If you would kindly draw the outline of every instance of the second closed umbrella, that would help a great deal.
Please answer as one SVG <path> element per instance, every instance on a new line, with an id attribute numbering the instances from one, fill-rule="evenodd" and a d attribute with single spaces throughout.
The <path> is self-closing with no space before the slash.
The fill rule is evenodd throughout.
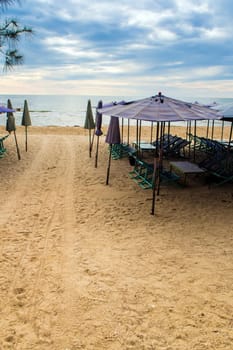
<path id="1" fill-rule="evenodd" d="M 24 106 L 22 120 L 21 125 L 25 126 L 25 148 L 27 152 L 27 130 L 28 126 L 32 125 L 31 124 L 31 120 L 29 112 L 27 100 L 24 101 Z"/>

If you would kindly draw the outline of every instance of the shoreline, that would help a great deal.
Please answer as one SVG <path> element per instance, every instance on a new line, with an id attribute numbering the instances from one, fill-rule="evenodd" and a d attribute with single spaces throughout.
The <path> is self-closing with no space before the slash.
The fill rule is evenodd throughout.
<path id="1" fill-rule="evenodd" d="M 34 125 L 28 127 L 28 133 L 34 134 L 38 134 L 42 132 L 46 134 L 57 134 L 57 133 L 61 134 L 66 133 L 64 134 L 81 135 L 86 135 L 90 132 L 81 126 L 38 126 L 32 126 Z M 176 134 L 183 137 L 186 135 L 186 127 L 182 126 L 171 126 L 170 132 L 175 135 Z M 142 137 L 146 137 L 149 139 L 151 135 L 151 126 L 142 126 Z M 214 126 L 214 133 L 213 138 L 220 139 L 222 132 L 222 126 Z M 206 136 L 207 127 L 201 126 L 197 126 L 197 135 L 202 136 Z M 226 125 L 228 126 L 224 126 L 224 131 L 223 136 L 225 139 L 229 138 L 230 130 L 230 126 Z M 136 130 L 136 126 L 130 126 L 130 138 L 135 137 Z M 25 126 L 16 126 L 16 133 L 20 133 L 20 134 L 25 132 Z M 128 131 L 128 127 L 124 126 L 123 130 L 124 140 L 127 136 Z M 3 136 L 6 133 L 5 126 L 0 126 L 0 132 Z M 107 134 L 108 126 L 103 126 L 102 130 L 104 134 L 102 137 Z M 209 132 L 209 137 L 211 137 L 212 130 L 210 127 Z M 154 126 L 154 137 L 156 128 Z M 122 128 L 120 125 L 120 129 L 122 132 Z M 92 134 L 94 131 L 92 128 Z"/>

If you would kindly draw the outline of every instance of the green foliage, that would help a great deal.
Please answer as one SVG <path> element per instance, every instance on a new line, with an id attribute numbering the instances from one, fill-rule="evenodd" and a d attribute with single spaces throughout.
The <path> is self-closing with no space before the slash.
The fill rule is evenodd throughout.
<path id="1" fill-rule="evenodd" d="M 33 32 L 31 28 L 25 26 L 21 26 L 16 19 L 5 19 L 5 21 L 0 23 L 0 54 L 3 58 L 4 62 L 4 69 L 7 70 L 12 68 L 15 66 L 23 63 L 23 55 L 18 52 L 17 45 L 21 36 L 24 34 L 32 34 Z M 0 0 L 0 12 L 2 13 L 6 11 L 9 6 L 13 5 L 18 0 Z"/>

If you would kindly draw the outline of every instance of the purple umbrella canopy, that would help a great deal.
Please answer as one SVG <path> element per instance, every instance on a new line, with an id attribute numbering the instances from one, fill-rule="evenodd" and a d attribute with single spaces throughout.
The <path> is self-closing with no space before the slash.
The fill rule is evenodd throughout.
<path id="1" fill-rule="evenodd" d="M 110 146 L 109 159 L 107 172 L 106 185 L 110 184 L 109 183 L 110 169 L 112 150 L 112 145 L 115 144 L 119 144 L 121 143 L 120 130 L 119 122 L 119 118 L 111 116 L 111 117 L 107 133 L 105 142 L 109 144 Z"/>
<path id="2" fill-rule="evenodd" d="M 98 112 L 97 108 L 102 108 L 103 102 L 102 104 L 102 100 L 101 99 L 98 103 L 96 110 L 96 119 L 95 121 L 96 129 L 94 134 L 97 136 L 96 152 L 95 159 L 95 166 L 97 169 L 98 159 L 99 141 L 99 138 L 103 133 L 101 129 L 102 125 L 102 114 Z"/>
<path id="3" fill-rule="evenodd" d="M 120 144 L 121 142 L 120 132 L 119 119 L 120 118 L 116 117 L 111 116 L 111 117 L 107 133 L 105 142 L 111 144 Z"/>
<path id="4" fill-rule="evenodd" d="M 221 119 L 228 121 L 233 122 L 233 103 L 228 103 L 230 104 L 226 104 L 216 105 L 212 106 L 211 108 L 215 110 L 219 113 L 223 115 L 223 118 Z"/>
<path id="5" fill-rule="evenodd" d="M 206 106 L 199 105 L 171 98 L 163 95 L 160 92 L 156 95 L 151 97 L 133 101 L 116 103 L 105 105 L 102 108 L 98 110 L 100 113 L 117 117 L 155 122 L 164 122 L 168 121 L 172 122 L 194 120 L 214 120 L 221 119 L 222 115 Z"/>
<path id="6" fill-rule="evenodd" d="M 16 111 L 10 108 L 8 108 L 4 106 L 0 106 L 0 113 L 7 113 L 14 112 Z"/>
<path id="7" fill-rule="evenodd" d="M 98 111 L 99 108 L 102 108 L 103 104 L 101 100 L 98 103 L 96 113 L 96 126 L 95 135 L 97 136 L 101 136 L 103 133 L 101 129 L 102 125 L 102 114 L 99 112 Z"/>

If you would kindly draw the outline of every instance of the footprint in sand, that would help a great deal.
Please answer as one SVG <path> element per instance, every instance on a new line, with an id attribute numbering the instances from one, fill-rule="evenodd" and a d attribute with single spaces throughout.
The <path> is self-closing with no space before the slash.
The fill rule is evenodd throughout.
<path id="1" fill-rule="evenodd" d="M 12 335 L 10 335 L 6 337 L 5 340 L 7 343 L 14 343 L 15 341 L 14 336 Z"/>
<path id="2" fill-rule="evenodd" d="M 23 292 L 25 292 L 24 288 L 19 287 L 14 289 L 14 293 L 16 297 L 15 305 L 21 307 L 24 305 L 26 297 L 25 298 L 25 293 Z"/>
<path id="3" fill-rule="evenodd" d="M 20 287 L 14 289 L 14 292 L 17 296 L 19 294 L 23 294 L 24 293 L 24 289 Z"/>

